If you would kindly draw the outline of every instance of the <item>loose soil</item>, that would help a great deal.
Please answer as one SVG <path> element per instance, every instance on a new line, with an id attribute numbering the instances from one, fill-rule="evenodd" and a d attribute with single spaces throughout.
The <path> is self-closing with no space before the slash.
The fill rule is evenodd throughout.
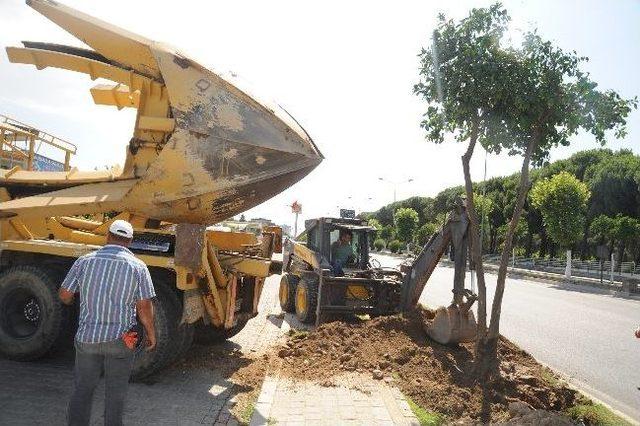
<path id="1" fill-rule="evenodd" d="M 366 374 L 374 379 L 387 381 L 400 388 L 404 394 L 425 409 L 443 414 L 450 420 L 479 421 L 484 401 L 491 403 L 491 422 L 501 422 L 531 414 L 528 409 L 563 411 L 574 405 L 579 394 L 562 383 L 551 371 L 537 363 L 531 356 L 506 339 L 501 338 L 499 349 L 501 377 L 484 389 L 473 377 L 473 344 L 463 344 L 453 347 L 440 345 L 428 338 L 423 330 L 424 323 L 431 315 L 430 311 L 420 310 L 410 315 L 385 317 L 353 323 L 337 322 L 322 324 L 317 330 L 307 333 L 294 331 L 285 344 L 276 349 L 276 355 L 283 360 L 279 367 L 280 374 L 293 380 L 299 379 L 303 370 L 305 380 L 312 380 L 327 386 L 335 385 L 339 377 L 351 372 Z"/>

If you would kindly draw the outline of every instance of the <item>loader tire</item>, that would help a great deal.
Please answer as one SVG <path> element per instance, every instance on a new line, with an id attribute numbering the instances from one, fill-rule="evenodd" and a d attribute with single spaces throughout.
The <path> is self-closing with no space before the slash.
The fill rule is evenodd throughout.
<path id="1" fill-rule="evenodd" d="M 318 282 L 306 279 L 301 279 L 296 288 L 295 307 L 296 317 L 303 323 L 311 323 L 315 321 L 318 296 Z"/>
<path id="2" fill-rule="evenodd" d="M 236 335 L 245 327 L 250 317 L 246 316 L 247 317 L 238 318 L 236 325 L 229 329 L 218 328 L 210 324 L 206 324 L 201 320 L 196 323 L 195 330 L 195 342 L 202 345 L 210 345 L 222 343 Z"/>
<path id="3" fill-rule="evenodd" d="M 165 359 L 160 362 L 158 368 L 163 368 L 171 364 L 184 355 L 191 345 L 193 340 L 193 326 L 190 324 L 180 324 L 182 316 L 182 304 L 177 293 L 173 289 L 170 283 L 158 279 L 155 284 L 156 293 L 161 302 L 166 304 L 169 318 L 169 332 L 171 343 L 170 347 L 165 355 Z"/>
<path id="4" fill-rule="evenodd" d="M 299 277 L 286 273 L 281 276 L 279 291 L 279 300 L 281 308 L 284 312 L 291 313 L 295 312 L 295 301 L 296 287 L 299 281 Z"/>
<path id="5" fill-rule="evenodd" d="M 152 299 L 154 314 L 154 320 L 156 339 L 156 348 L 151 351 L 147 351 L 145 345 L 145 334 L 144 329 L 139 323 L 136 327 L 139 339 L 136 347 L 131 377 L 135 381 L 146 378 L 164 366 L 170 360 L 172 352 L 175 350 L 175 330 L 175 317 L 171 300 L 167 293 L 161 290 L 161 286 L 154 284 L 156 291 L 156 297 Z"/>
<path id="6" fill-rule="evenodd" d="M 0 275 L 0 353 L 9 359 L 25 361 L 37 359 L 58 346 L 62 338 L 68 334 L 65 329 L 70 328 L 73 315 L 73 308 L 63 305 L 57 294 L 59 284 L 57 275 L 48 274 L 39 268 L 28 266 L 17 266 L 7 270 Z"/>

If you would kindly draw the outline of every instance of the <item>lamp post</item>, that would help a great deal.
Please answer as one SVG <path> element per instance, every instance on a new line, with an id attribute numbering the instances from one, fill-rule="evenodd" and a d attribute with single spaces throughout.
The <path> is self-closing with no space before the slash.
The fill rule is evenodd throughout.
<path id="1" fill-rule="evenodd" d="M 394 204 L 397 200 L 396 201 L 397 189 L 398 185 L 399 185 L 412 182 L 414 180 L 413 178 L 409 178 L 404 180 L 398 181 L 393 181 L 379 177 L 378 179 L 379 181 L 388 183 L 392 185 L 393 185 L 393 200 Z"/>
<path id="2" fill-rule="evenodd" d="M 302 206 L 298 201 L 294 201 L 291 205 L 292 213 L 296 214 L 295 215 L 294 232 L 294 240 L 298 235 L 297 236 L 298 227 L 298 217 L 301 212 L 302 208 Z"/>

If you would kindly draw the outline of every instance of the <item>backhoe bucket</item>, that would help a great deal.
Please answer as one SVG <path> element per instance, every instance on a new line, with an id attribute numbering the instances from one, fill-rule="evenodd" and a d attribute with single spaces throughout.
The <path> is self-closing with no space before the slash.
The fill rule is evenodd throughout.
<path id="1" fill-rule="evenodd" d="M 430 322 L 424 325 L 425 332 L 434 340 L 442 344 L 451 344 L 469 342 L 475 341 L 477 333 L 477 325 L 473 311 L 453 305 L 447 307 L 439 307 L 436 311 L 434 319 Z"/>

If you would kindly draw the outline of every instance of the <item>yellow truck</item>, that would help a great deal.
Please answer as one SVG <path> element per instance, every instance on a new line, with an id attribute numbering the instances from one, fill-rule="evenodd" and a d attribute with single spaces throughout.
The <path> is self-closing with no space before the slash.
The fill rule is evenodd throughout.
<path id="1" fill-rule="evenodd" d="M 0 354 L 18 360 L 35 359 L 51 351 L 72 328 L 74 311 L 61 305 L 55 293 L 74 259 L 104 244 L 109 224 L 116 219 L 126 219 L 134 225 L 133 252 L 149 266 L 158 297 L 154 300 L 158 346 L 154 352 L 137 351 L 133 376 L 142 378 L 171 362 L 188 349 L 196 333 L 209 342 L 224 339 L 238 332 L 256 312 L 264 280 L 274 269 L 271 258 L 275 247 L 280 246 L 278 228 L 266 229 L 259 238 L 250 233 L 216 231 L 211 225 L 256 206 L 303 178 L 324 159 L 306 131 L 280 106 L 262 101 L 240 88 L 233 76 L 225 76 L 207 69 L 172 48 L 126 31 L 53 1 L 29 0 L 28 5 L 88 45 L 88 49 L 38 42 L 24 42 L 22 47 L 6 47 L 9 62 L 35 65 L 39 69 L 55 67 L 114 82 L 90 88 L 95 104 L 137 109 L 136 119 L 123 167 L 97 171 L 81 171 L 70 165 L 69 156 L 76 152 L 65 152 L 62 171 L 35 170 L 27 147 L 25 162 L 0 171 Z M 46 139 L 45 133 L 23 124 L 28 141 L 32 146 Z M 20 125 L 3 133 L 3 137 L 20 130 Z"/>

